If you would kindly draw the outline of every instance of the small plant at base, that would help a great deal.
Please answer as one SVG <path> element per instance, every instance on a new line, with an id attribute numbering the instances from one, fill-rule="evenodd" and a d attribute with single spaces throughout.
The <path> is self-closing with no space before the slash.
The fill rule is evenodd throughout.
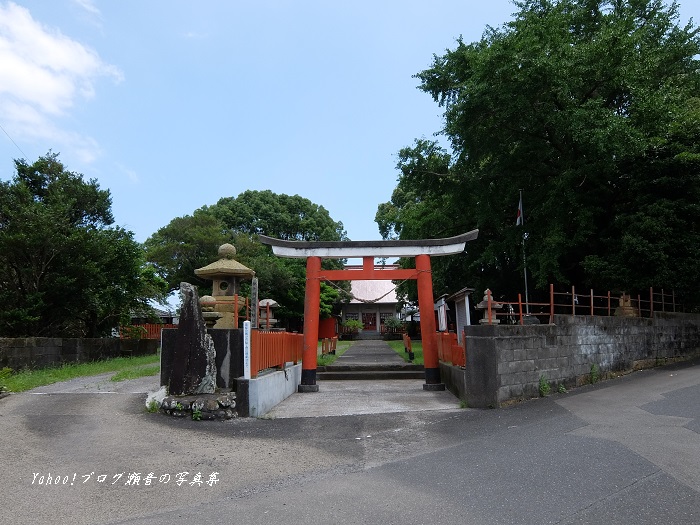
<path id="1" fill-rule="evenodd" d="M 196 421 L 200 421 L 202 418 L 202 413 L 200 409 L 196 408 L 192 410 L 192 420 Z"/>
<path id="2" fill-rule="evenodd" d="M 539 388 L 539 393 L 541 397 L 545 397 L 550 394 L 551 388 L 551 387 L 545 376 L 540 376 L 539 381 L 538 390 Z"/>
<path id="3" fill-rule="evenodd" d="M 183 410 L 183 405 L 179 402 L 177 402 L 175 406 L 176 409 L 179 410 Z"/>
<path id="4" fill-rule="evenodd" d="M 596 383 L 599 381 L 600 377 L 600 373 L 599 368 L 596 364 L 592 364 L 591 366 L 590 373 L 590 380 L 592 384 Z"/>
<path id="5" fill-rule="evenodd" d="M 567 393 L 567 389 L 565 388 L 564 384 L 560 384 L 558 387 L 558 392 L 562 394 L 563 394 Z"/>
<path id="6" fill-rule="evenodd" d="M 154 399 L 149 402 L 149 403 L 147 407 L 147 411 L 150 413 L 154 413 L 158 411 L 160 407 L 159 408 L 159 403 Z"/>
<path id="7" fill-rule="evenodd" d="M 468 403 L 466 400 L 462 399 L 459 404 L 459 408 L 464 409 L 469 407 Z"/>

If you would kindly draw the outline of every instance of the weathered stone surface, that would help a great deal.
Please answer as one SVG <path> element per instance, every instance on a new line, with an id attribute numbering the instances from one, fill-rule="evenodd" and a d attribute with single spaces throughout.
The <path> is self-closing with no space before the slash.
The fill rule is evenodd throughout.
<path id="1" fill-rule="evenodd" d="M 209 394 L 203 394 L 184 396 L 166 396 L 160 404 L 161 411 L 169 415 L 176 417 L 184 417 L 196 420 L 230 419 L 238 416 L 234 409 L 236 405 L 236 392 L 225 392 L 227 393 Z"/>
<path id="2" fill-rule="evenodd" d="M 178 395 L 214 393 L 216 386 L 216 366 L 215 361 L 216 353 L 212 339 L 207 333 L 200 309 L 197 290 L 194 286 L 188 283 L 181 283 L 181 292 L 183 296 L 183 303 L 173 356 L 173 360 L 168 392 L 172 395 Z"/>

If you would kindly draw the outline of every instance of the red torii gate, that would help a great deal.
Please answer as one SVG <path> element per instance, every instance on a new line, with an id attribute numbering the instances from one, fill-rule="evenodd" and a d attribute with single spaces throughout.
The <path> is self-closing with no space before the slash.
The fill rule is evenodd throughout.
<path id="1" fill-rule="evenodd" d="M 272 246 L 274 255 L 293 258 L 307 258 L 307 266 L 304 317 L 304 342 L 301 383 L 298 388 L 299 392 L 317 392 L 319 387 L 316 383 L 317 352 L 320 309 L 320 284 L 322 280 L 334 281 L 357 280 L 417 280 L 418 297 L 425 372 L 424 390 L 444 390 L 445 386 L 441 381 L 435 333 L 434 304 L 430 256 L 442 256 L 464 252 L 466 242 L 477 238 L 478 230 L 450 238 L 415 240 L 353 241 L 288 241 L 259 235 L 261 243 Z M 322 270 L 321 258 L 363 258 L 362 270 Z M 376 269 L 374 259 L 386 257 L 415 257 L 415 269 Z"/>

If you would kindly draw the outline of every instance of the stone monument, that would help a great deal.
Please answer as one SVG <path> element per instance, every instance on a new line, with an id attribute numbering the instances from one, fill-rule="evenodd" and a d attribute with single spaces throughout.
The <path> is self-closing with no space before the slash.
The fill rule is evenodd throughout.
<path id="1" fill-rule="evenodd" d="M 634 305 L 630 295 L 623 292 L 619 300 L 619 306 L 615 310 L 614 315 L 624 317 L 637 317 L 638 313 L 637 309 Z"/>
<path id="2" fill-rule="evenodd" d="M 169 395 L 214 394 L 216 387 L 216 366 L 215 361 L 216 353 L 212 338 L 206 332 L 204 321 L 200 309 L 197 289 L 193 285 L 182 282 L 181 287 L 183 301 L 173 358 L 172 369 L 168 389 Z"/>
<path id="3" fill-rule="evenodd" d="M 147 406 L 150 410 L 153 403 L 167 414 L 178 417 L 190 417 L 194 420 L 229 419 L 235 416 L 236 394 L 228 389 L 217 390 L 217 382 L 216 349 L 212 337 L 206 330 L 204 318 L 200 309 L 200 304 L 196 287 L 188 283 L 181 283 L 182 303 L 179 325 L 173 337 L 162 335 L 161 372 L 161 389 L 147 397 Z"/>

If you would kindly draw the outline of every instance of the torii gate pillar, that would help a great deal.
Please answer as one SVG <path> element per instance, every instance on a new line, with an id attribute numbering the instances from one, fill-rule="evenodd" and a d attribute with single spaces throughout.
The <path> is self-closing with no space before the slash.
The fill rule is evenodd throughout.
<path id="1" fill-rule="evenodd" d="M 432 283 L 431 263 L 429 255 L 422 254 L 415 257 L 415 265 L 418 272 L 417 279 L 417 284 L 420 319 L 421 335 L 424 359 L 425 379 L 424 390 L 445 390 L 445 385 L 441 382 L 438 352 L 434 335 L 436 331 L 434 312 L 434 301 Z"/>
<path id="2" fill-rule="evenodd" d="M 318 392 L 319 388 L 316 381 L 318 335 L 320 312 L 320 280 L 319 275 L 321 268 L 321 257 L 311 256 L 307 258 L 307 268 L 304 311 L 304 325 L 301 384 L 297 387 L 299 392 Z"/>

